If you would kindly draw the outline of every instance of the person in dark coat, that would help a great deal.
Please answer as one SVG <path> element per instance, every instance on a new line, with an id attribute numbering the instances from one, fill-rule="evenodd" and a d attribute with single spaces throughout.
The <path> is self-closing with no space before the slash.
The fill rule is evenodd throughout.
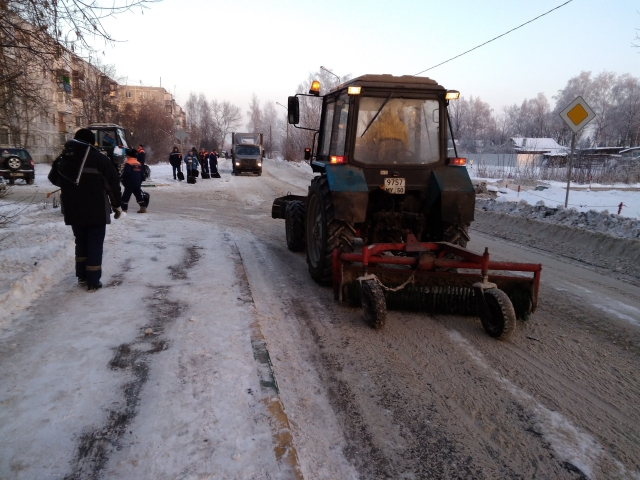
<path id="1" fill-rule="evenodd" d="M 208 154 L 205 149 L 201 147 L 199 152 L 198 155 L 198 160 L 202 167 L 202 172 L 205 173 L 209 173 Z"/>
<path id="2" fill-rule="evenodd" d="M 198 160 L 197 150 L 194 146 L 184 158 L 184 162 L 186 166 L 187 177 L 193 177 L 195 174 L 195 169 L 196 171 L 199 163 Z"/>
<path id="3" fill-rule="evenodd" d="M 215 151 L 211 151 L 208 156 L 209 165 L 210 171 L 212 176 L 216 175 L 217 177 L 218 173 L 218 159 L 217 154 Z"/>
<path id="4" fill-rule="evenodd" d="M 174 146 L 172 151 L 169 156 L 169 162 L 172 167 L 174 180 L 178 179 L 177 178 L 177 172 L 181 171 L 182 155 L 177 146 Z"/>
<path id="5" fill-rule="evenodd" d="M 137 213 L 146 213 L 146 208 L 144 205 L 144 200 L 142 195 L 141 186 L 144 176 L 143 165 L 136 159 L 136 151 L 132 149 L 128 149 L 126 152 L 128 157 L 125 163 L 121 177 L 124 188 L 124 192 L 122 196 L 122 210 L 126 212 L 128 209 L 128 203 L 132 194 L 135 196 L 136 200 L 140 207 Z"/>
<path id="6" fill-rule="evenodd" d="M 106 232 L 106 225 L 110 223 L 111 209 L 115 211 L 114 218 L 118 219 L 122 213 L 120 188 L 118 173 L 110 159 L 94 148 L 95 136 L 91 130 L 83 128 L 77 131 L 73 140 L 67 141 L 61 154 L 54 162 L 48 177 L 49 181 L 61 189 L 61 202 L 65 224 L 70 225 L 75 236 L 76 274 L 79 285 L 87 285 L 87 290 L 92 293 L 103 286 L 100 281 L 104 239 Z"/>

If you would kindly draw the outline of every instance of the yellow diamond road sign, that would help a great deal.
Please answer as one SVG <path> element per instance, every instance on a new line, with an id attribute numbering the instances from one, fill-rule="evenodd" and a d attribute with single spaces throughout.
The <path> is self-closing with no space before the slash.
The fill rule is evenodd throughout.
<path id="1" fill-rule="evenodd" d="M 581 96 L 578 96 L 575 100 L 568 105 L 564 110 L 560 112 L 560 116 L 569 127 L 576 133 L 589 123 L 595 116 L 595 114 Z"/>

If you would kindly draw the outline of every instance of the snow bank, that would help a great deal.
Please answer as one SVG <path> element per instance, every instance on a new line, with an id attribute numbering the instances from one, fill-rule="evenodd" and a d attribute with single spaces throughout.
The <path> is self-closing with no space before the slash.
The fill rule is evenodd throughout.
<path id="1" fill-rule="evenodd" d="M 538 201 L 535 205 L 531 205 L 525 200 L 514 201 L 500 196 L 497 200 L 476 198 L 476 207 L 489 212 L 497 212 L 534 219 L 549 223 L 576 227 L 597 232 L 601 232 L 623 238 L 640 239 L 640 220 L 610 213 L 606 210 L 601 211 L 591 210 L 584 213 L 573 207 L 566 210 L 562 204 L 555 207 L 546 207 L 544 201 Z"/>
<path id="2" fill-rule="evenodd" d="M 44 208 L 44 204 L 32 204 L 26 207 L 4 202 L 0 204 L 0 211 L 12 217 L 12 221 L 4 228 L 0 229 L 0 239 L 2 239 L 2 248 L 0 252 L 0 269 L 3 273 L 0 279 L 0 309 L 3 313 L 0 328 L 6 328 L 13 313 L 28 306 L 34 299 L 51 288 L 59 280 L 60 272 L 67 270 L 73 265 L 74 251 L 71 230 L 63 224 L 60 209 Z"/>

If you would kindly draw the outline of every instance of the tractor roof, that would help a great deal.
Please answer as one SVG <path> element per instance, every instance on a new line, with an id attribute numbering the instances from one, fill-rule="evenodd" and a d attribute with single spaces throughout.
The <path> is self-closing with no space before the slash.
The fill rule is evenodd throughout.
<path id="1" fill-rule="evenodd" d="M 334 91 L 348 86 L 355 85 L 365 87 L 401 87 L 413 89 L 442 90 L 445 89 L 434 80 L 427 77 L 420 77 L 408 75 L 399 76 L 395 76 L 388 74 L 367 74 L 348 80 L 330 91 Z"/>

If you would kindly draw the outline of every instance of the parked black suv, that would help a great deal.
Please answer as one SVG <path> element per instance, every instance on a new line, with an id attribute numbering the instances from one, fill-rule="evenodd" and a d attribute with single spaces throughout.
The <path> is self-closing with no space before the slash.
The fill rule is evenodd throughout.
<path id="1" fill-rule="evenodd" d="M 26 149 L 18 148 L 1 148 L 0 151 L 1 156 L 0 161 L 0 175 L 8 180 L 9 184 L 13 185 L 16 179 L 23 179 L 26 183 L 30 185 L 34 183 L 35 175 L 35 171 L 33 159 Z"/>

